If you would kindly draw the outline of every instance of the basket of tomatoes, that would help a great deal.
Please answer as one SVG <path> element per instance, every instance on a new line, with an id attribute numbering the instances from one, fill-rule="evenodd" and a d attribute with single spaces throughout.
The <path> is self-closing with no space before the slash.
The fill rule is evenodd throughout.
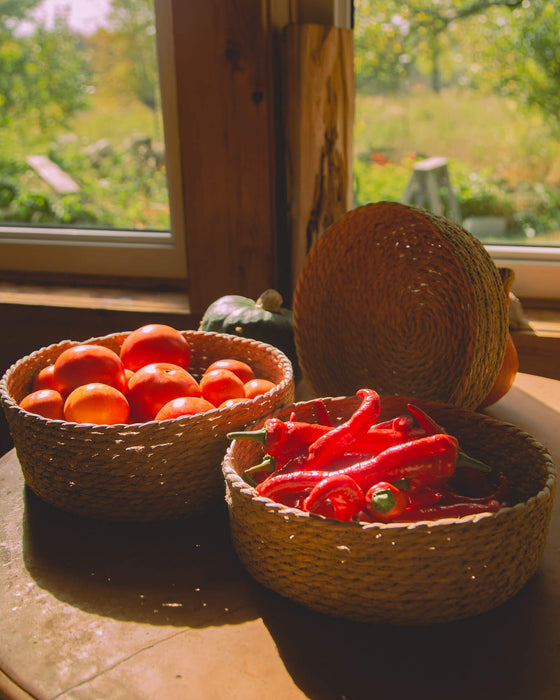
<path id="1" fill-rule="evenodd" d="M 291 363 L 281 351 L 271 345 L 226 334 L 175 329 L 161 324 L 151 324 L 129 332 L 117 333 L 80 342 L 67 340 L 38 350 L 11 365 L 0 381 L 0 397 L 27 486 L 44 501 L 67 511 L 100 519 L 142 521 L 174 519 L 198 514 L 223 500 L 224 486 L 220 465 L 228 442 L 227 435 L 294 401 L 294 383 Z"/>
<path id="2" fill-rule="evenodd" d="M 223 464 L 233 543 L 242 563 L 258 582 L 282 595 L 320 612 L 362 622 L 408 625 L 440 623 L 470 617 L 492 609 L 515 595 L 537 570 L 546 541 L 556 486 L 556 471 L 547 450 L 532 437 L 516 427 L 475 412 L 444 404 L 387 396 L 363 388 L 355 396 L 319 399 L 297 403 L 257 423 L 251 430 L 233 433 Z"/>

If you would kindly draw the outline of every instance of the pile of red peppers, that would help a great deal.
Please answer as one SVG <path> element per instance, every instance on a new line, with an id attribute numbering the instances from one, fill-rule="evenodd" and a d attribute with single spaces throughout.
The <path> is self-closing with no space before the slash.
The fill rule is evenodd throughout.
<path id="1" fill-rule="evenodd" d="M 380 416 L 381 398 L 375 391 L 363 388 L 355 394 L 363 400 L 356 410 L 344 423 L 333 426 L 323 401 L 315 400 L 317 423 L 298 422 L 293 414 L 287 422 L 274 417 L 266 420 L 261 430 L 230 433 L 229 439 L 253 439 L 263 443 L 265 458 L 261 463 L 247 470 L 244 476 L 259 494 L 290 507 L 344 521 L 387 522 L 410 522 L 461 517 L 478 513 L 494 512 L 507 505 L 507 480 L 483 463 L 468 456 L 461 450 L 457 439 L 448 433 L 423 410 L 412 404 L 406 405 L 409 412 L 384 422 L 376 422 Z"/>

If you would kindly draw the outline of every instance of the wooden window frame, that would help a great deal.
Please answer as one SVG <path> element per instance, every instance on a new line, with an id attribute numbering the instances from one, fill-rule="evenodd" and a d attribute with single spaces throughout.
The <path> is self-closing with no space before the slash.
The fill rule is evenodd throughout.
<path id="1" fill-rule="evenodd" d="M 109 280 L 148 280 L 148 287 L 158 280 L 177 282 L 188 290 L 191 311 L 199 312 L 218 296 L 228 293 L 256 296 L 269 286 L 279 286 L 277 229 L 279 225 L 277 132 L 277 30 L 292 19 L 292 0 L 155 0 L 171 210 L 171 232 L 148 233 L 11 227 L 0 228 L 0 273 L 11 278 L 20 274 L 25 280 L 50 274 L 80 281 L 89 275 Z"/>

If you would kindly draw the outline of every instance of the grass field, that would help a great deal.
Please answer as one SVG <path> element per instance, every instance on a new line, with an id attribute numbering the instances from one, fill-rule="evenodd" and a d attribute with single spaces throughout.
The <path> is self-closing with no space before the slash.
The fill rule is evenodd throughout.
<path id="1" fill-rule="evenodd" d="M 493 95 L 485 95 L 462 89 L 449 89 L 436 94 L 425 88 L 418 88 L 403 96 L 374 96 L 357 94 L 354 136 L 355 170 L 358 204 L 378 195 L 382 198 L 400 198 L 412 173 L 414 160 L 423 157 L 442 156 L 448 158 L 452 183 L 456 186 L 467 214 L 471 211 L 483 216 L 485 206 L 490 206 L 490 215 L 503 208 L 503 213 L 517 220 L 514 237 L 534 236 L 548 238 L 560 229 L 560 141 L 541 113 L 524 109 L 510 100 Z"/>
<path id="2" fill-rule="evenodd" d="M 438 95 L 426 89 L 418 89 L 403 97 L 357 95 L 354 139 L 356 155 L 364 154 L 385 148 L 397 158 L 410 154 L 422 154 L 428 156 L 443 156 L 460 160 L 475 169 L 489 168 L 512 184 L 545 179 L 560 157 L 560 141 L 554 138 L 542 115 L 538 111 L 529 112 L 510 100 L 493 95 L 486 96 L 466 90 L 444 90 Z"/>
<path id="3" fill-rule="evenodd" d="M 142 133 L 158 141 L 163 141 L 163 134 L 161 113 L 156 114 L 142 103 L 127 96 L 100 90 L 93 95 L 91 109 L 76 116 L 72 123 L 72 132 L 86 141 L 93 142 L 103 139 L 108 139 L 115 144 L 119 144 L 135 133 Z"/>

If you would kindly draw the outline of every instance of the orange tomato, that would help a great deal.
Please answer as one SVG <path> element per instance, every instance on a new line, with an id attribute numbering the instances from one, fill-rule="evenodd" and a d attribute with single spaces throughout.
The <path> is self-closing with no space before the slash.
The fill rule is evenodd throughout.
<path id="1" fill-rule="evenodd" d="M 184 369 L 189 369 L 191 357 L 191 349 L 185 337 L 177 330 L 167 325 L 161 324 L 148 324 L 137 329 L 128 335 L 122 344 L 120 351 L 120 357 L 125 367 L 135 372 L 142 367 L 154 363 L 168 363 L 180 366 Z"/>
<path id="2" fill-rule="evenodd" d="M 125 396 L 117 389 L 104 383 L 89 383 L 75 388 L 68 396 L 64 404 L 64 417 L 67 422 L 101 424 L 108 425 L 123 424 L 128 421 L 129 413 L 129 406 Z"/>
<path id="3" fill-rule="evenodd" d="M 502 365 L 490 391 L 478 408 L 482 409 L 495 403 L 504 396 L 510 389 L 513 384 L 519 369 L 519 361 L 518 356 L 511 334 L 509 334 L 504 357 Z"/>
<path id="4" fill-rule="evenodd" d="M 63 408 L 64 404 L 64 400 L 60 393 L 52 389 L 39 389 L 25 396 L 19 404 L 22 409 L 49 419 L 64 420 Z"/>
<path id="5" fill-rule="evenodd" d="M 108 347 L 86 343 L 73 346 L 63 351 L 55 361 L 53 373 L 54 381 L 63 395 L 68 395 L 71 391 L 79 386 L 91 383 L 102 383 L 123 391 L 126 385 L 124 367 L 118 355 Z"/>
<path id="6" fill-rule="evenodd" d="M 223 402 L 229 399 L 245 397 L 244 384 L 234 373 L 226 369 L 215 369 L 205 373 L 201 379 L 200 386 L 202 396 L 216 407 L 220 406 Z"/>
<path id="7" fill-rule="evenodd" d="M 128 384 L 134 373 L 132 370 L 128 369 L 125 368 L 125 379 L 126 385 L 128 388 Z"/>
<path id="8" fill-rule="evenodd" d="M 181 417 L 187 415 L 193 415 L 215 409 L 215 406 L 203 398 L 199 397 L 180 397 L 170 401 L 164 405 L 156 415 L 154 420 L 163 420 Z"/>
<path id="9" fill-rule="evenodd" d="M 268 380 L 264 379 L 253 379 L 248 382 L 244 385 L 245 393 L 247 397 L 252 399 L 265 393 L 274 388 L 277 385 Z"/>
<path id="10" fill-rule="evenodd" d="M 129 381 L 126 394 L 130 407 L 130 417 L 133 422 L 145 422 L 153 420 L 164 405 L 173 399 L 185 396 L 201 397 L 201 390 L 194 377 L 182 367 L 169 363 L 152 363 L 139 369 Z"/>
<path id="11" fill-rule="evenodd" d="M 254 370 L 246 363 L 235 359 L 225 358 L 214 362 L 206 369 L 205 373 L 206 373 L 215 369 L 226 369 L 234 373 L 244 384 L 249 381 L 255 378 Z"/>
<path id="12" fill-rule="evenodd" d="M 220 404 L 219 408 L 227 408 L 235 405 L 239 403 L 246 403 L 251 400 L 250 399 L 246 397 L 242 398 L 235 398 L 229 399 Z"/>
<path id="13" fill-rule="evenodd" d="M 38 391 L 44 389 L 49 389 L 59 391 L 59 389 L 54 379 L 54 364 L 50 364 L 39 371 L 33 380 L 32 391 Z"/>

